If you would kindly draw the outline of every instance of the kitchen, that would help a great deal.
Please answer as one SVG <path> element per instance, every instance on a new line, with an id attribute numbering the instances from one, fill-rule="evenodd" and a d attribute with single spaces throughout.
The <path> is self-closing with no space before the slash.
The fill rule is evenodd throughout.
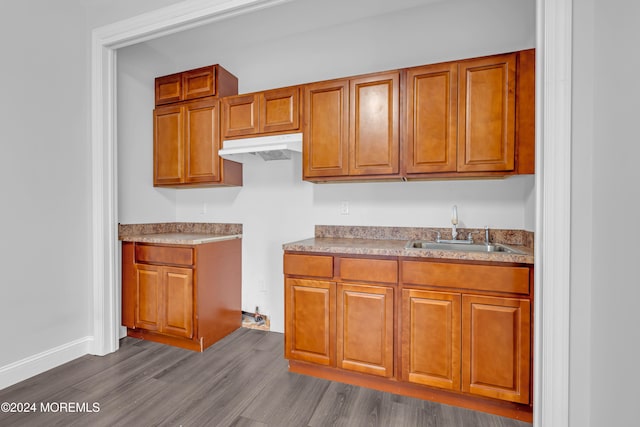
<path id="1" fill-rule="evenodd" d="M 327 36 L 328 19 L 317 19 L 323 13 L 328 13 L 326 3 L 296 1 L 221 22 L 211 27 L 200 28 L 121 49 L 118 54 L 118 108 L 119 220 L 121 224 L 159 222 L 202 222 L 241 223 L 243 236 L 242 309 L 250 312 L 256 307 L 270 318 L 271 331 L 284 332 L 284 291 L 282 273 L 282 243 L 313 237 L 315 225 L 324 224 L 421 227 L 446 227 L 450 226 L 452 205 L 457 205 L 461 228 L 516 229 L 534 231 L 535 193 L 534 176 L 530 174 L 503 179 L 411 181 L 313 184 L 302 180 L 302 158 L 298 153 L 290 160 L 265 161 L 258 156 L 244 155 L 242 187 L 216 188 L 171 188 L 151 187 L 153 154 L 149 149 L 153 128 L 149 122 L 140 123 L 158 95 L 148 83 L 156 77 L 217 63 L 238 77 L 239 93 L 244 93 L 367 73 L 527 49 L 535 46 L 535 4 L 531 1 L 495 3 L 491 6 L 453 2 L 428 4 L 398 2 L 382 16 L 373 3 L 364 15 L 360 11 L 351 19 L 346 10 L 340 24 L 332 24 Z M 451 46 L 434 49 L 421 41 L 434 39 L 443 32 L 475 34 L 472 45 L 465 36 Z M 261 43 L 244 48 L 250 37 L 245 28 L 264 28 L 264 21 L 270 24 L 261 31 Z M 313 52 L 308 60 L 299 60 L 304 51 Z M 226 40 L 214 44 L 210 40 Z"/>
<path id="2" fill-rule="evenodd" d="M 351 196 L 352 192 L 345 192 L 344 196 L 339 194 L 337 198 L 331 195 L 326 195 L 327 198 L 320 200 L 324 202 L 325 206 L 324 205 L 325 210 L 329 215 L 324 216 L 318 220 L 314 220 L 309 222 L 309 224 L 328 222 L 331 223 L 348 223 L 346 219 L 339 217 L 339 203 L 343 200 L 350 201 L 353 196 Z M 191 210 L 192 212 L 188 218 L 187 218 L 186 214 L 184 217 L 179 217 L 177 213 L 174 214 L 174 209 L 171 205 L 174 203 L 173 198 L 176 197 L 180 198 L 180 195 L 174 196 L 168 192 L 160 196 L 159 204 L 162 205 L 163 202 L 167 202 L 168 207 L 165 211 L 169 213 L 165 216 L 162 214 L 160 220 L 165 221 L 174 219 L 174 218 L 182 220 L 183 219 L 196 220 L 199 216 L 201 210 L 205 210 L 203 201 L 201 196 L 196 198 L 199 200 L 192 201 L 191 204 L 192 205 Z M 437 212 L 427 212 L 429 218 L 443 218 L 441 219 L 433 220 L 439 225 L 446 223 L 446 219 L 449 215 L 449 211 L 452 199 L 452 198 L 446 196 L 445 190 L 442 190 L 442 197 L 444 200 L 441 205 Z M 279 247 L 282 242 L 287 241 L 294 240 L 298 238 L 305 237 L 309 236 L 312 232 L 311 225 L 307 225 L 306 228 L 295 235 L 279 235 L 274 239 L 273 244 L 264 251 L 265 252 L 272 247 Z M 154 217 L 153 211 L 157 211 L 156 207 L 152 204 L 150 205 L 154 208 L 147 211 L 150 214 L 143 218 L 132 218 L 122 219 L 122 222 L 152 221 L 157 220 Z M 492 223 L 492 219 L 496 216 L 489 215 L 489 213 L 494 213 L 489 210 L 483 215 L 476 215 L 482 223 L 479 225 L 483 225 L 484 222 L 488 223 Z M 280 81 L 269 85 L 267 81 L 263 86 L 259 86 L 254 88 L 248 87 L 241 87 L 241 91 L 246 91 L 256 89 L 281 86 Z M 418 210 L 420 208 L 413 195 L 411 195 L 401 200 L 409 206 L 411 207 L 415 206 Z M 422 184 L 427 185 L 428 183 L 397 183 L 392 185 L 401 188 L 409 188 L 414 185 L 419 188 L 422 188 Z M 274 297 L 273 300 L 274 302 L 270 305 L 266 297 L 265 307 L 268 307 L 270 313 L 276 313 L 275 305 L 277 302 L 278 298 Z M 305 197 L 307 201 L 311 201 L 315 200 L 317 196 L 315 194 L 305 193 L 302 189 L 298 192 L 301 196 Z M 583 18 L 590 16 L 589 13 L 594 10 L 587 7 L 588 8 L 577 8 L 578 12 L 581 12 L 580 17 Z M 468 221 L 467 217 L 462 213 L 466 211 L 464 211 L 462 203 L 455 200 L 458 204 L 461 209 L 460 215 L 462 221 Z M 450 185 L 456 188 L 457 183 L 445 183 L 441 184 L 437 184 L 436 186 L 443 186 L 447 189 Z M 596 23 L 604 28 L 608 28 L 603 21 L 596 19 Z M 379 217 L 376 216 L 376 218 L 372 219 L 370 223 L 380 224 Z M 597 190 L 602 192 L 596 193 L 594 194 L 597 196 L 602 199 L 605 193 L 600 190 Z M 394 210 L 391 214 L 398 214 L 399 217 L 402 218 L 403 212 Z M 362 188 L 367 188 L 368 184 L 361 184 L 366 187 L 359 186 L 354 188 L 358 191 L 361 191 Z M 285 172 L 280 170 L 276 171 L 270 171 L 277 176 Z M 299 168 L 292 167 L 289 174 L 293 175 Z M 192 194 L 201 190 L 186 190 L 186 194 Z M 353 210 L 353 203 L 351 203 L 352 208 L 350 212 L 354 212 L 349 216 L 349 219 L 353 218 L 353 214 L 358 212 Z M 513 194 L 520 194 L 522 189 L 520 188 L 516 188 Z M 469 200 L 474 200 L 472 192 L 471 192 L 466 194 L 469 196 Z M 597 338 L 601 343 L 602 339 L 602 335 L 596 335 L 593 339 Z M 513 210 L 516 212 L 524 212 L 524 209 L 520 208 L 517 208 Z M 241 82 L 245 81 L 249 81 L 242 76 L 243 75 L 239 75 Z M 291 193 L 295 194 L 295 185 L 290 189 Z M 207 212 L 211 212 L 211 208 L 207 204 L 206 208 Z M 265 294 L 269 294 L 274 293 L 273 290 L 269 289 Z M 344 72 L 336 76 L 342 75 L 355 74 L 353 73 L 348 73 Z M 588 221 L 590 217 L 587 214 L 587 217 L 582 216 L 580 219 L 584 218 Z M 181 64 L 180 65 L 181 68 L 184 65 L 184 68 L 188 68 L 188 64 Z M 523 220 L 516 221 L 520 224 L 524 224 L 526 222 Z M 389 196 L 396 197 L 395 191 L 393 195 L 392 195 L 390 190 L 389 192 Z M 412 219 L 406 218 L 407 223 L 411 223 Z M 578 43 L 585 40 L 582 38 L 578 38 Z M 302 213 L 307 214 L 309 213 L 308 210 L 303 210 Z M 383 188 L 388 185 L 386 184 L 380 184 L 382 189 Z M 230 66 L 223 61 L 219 61 L 228 67 Z M 601 224 L 603 220 L 599 219 L 596 223 Z M 577 234 L 577 239 L 581 239 L 581 234 Z M 578 27 L 578 28 L 585 32 L 584 27 Z M 583 158 L 581 157 L 575 159 L 577 162 Z M 377 190 L 369 190 L 368 189 L 369 193 L 372 193 Z M 283 201 L 289 201 L 289 198 L 283 198 Z M 585 21 L 585 20 L 578 21 L 584 25 Z M 485 184 L 480 185 L 480 189 L 484 188 Z M 417 63 L 425 63 L 430 61 L 421 61 Z M 233 200 L 233 196 L 229 196 L 229 200 Z M 298 186 L 301 188 L 302 184 L 298 182 Z M 373 214 L 383 217 L 382 213 L 380 214 Z M 221 218 L 221 220 L 227 221 L 227 218 Z M 594 376 L 594 381 L 600 377 Z M 143 116 L 150 113 L 142 113 L 142 117 Z M 122 177 L 120 177 L 120 182 L 124 182 L 123 181 Z M 285 180 L 282 180 L 283 185 L 287 185 L 289 184 L 284 184 Z M 131 182 L 131 185 L 136 185 L 135 182 Z M 600 350 L 601 357 L 605 357 L 604 356 Z M 380 67 L 383 68 L 393 68 L 390 66 L 388 67 Z M 512 180 L 509 179 L 503 182 L 508 182 Z M 401 184 L 408 187 L 400 187 Z M 216 221 L 220 220 L 216 215 Z M 11 231 L 7 235 L 12 236 Z M 589 33 L 587 28 L 587 39 Z M 313 191 L 326 191 L 324 190 L 315 190 Z M 127 205 L 122 201 L 120 202 L 124 205 Z M 431 215 L 431 213 L 435 213 L 438 215 Z M 598 51 L 601 55 L 602 55 L 602 51 Z M 244 230 L 246 234 L 249 230 Z M 529 223 L 533 222 L 530 218 Z M 469 211 L 473 213 L 474 209 Z M 601 272 L 601 270 L 597 270 L 596 272 Z M 584 32 L 580 35 L 584 36 Z M 579 161 L 577 165 L 581 165 Z M 245 175 L 245 179 L 247 179 L 247 175 Z M 350 186 L 353 184 L 345 184 Z M 379 184 L 371 184 L 376 186 Z M 488 196 L 488 194 L 484 194 L 484 196 Z M 469 202 L 465 200 L 465 203 L 469 203 Z M 597 318 L 601 319 L 601 315 Z M 606 211 L 601 213 L 606 214 Z M 9 362 L 13 359 L 8 359 Z M 605 40 L 610 41 L 609 38 Z M 583 56 L 578 58 L 584 58 Z M 156 73 L 157 75 L 162 73 Z M 313 80 L 310 77 L 309 80 Z M 247 167 L 246 170 L 250 170 Z M 146 176 L 150 176 L 147 173 Z M 485 185 L 491 185 L 490 183 Z M 169 216 L 169 219 L 165 218 Z M 425 225 L 429 225 L 426 222 Z M 600 361 L 603 359 L 597 359 Z M 598 360 L 594 360 L 594 364 L 595 362 Z M 629 157 L 634 157 L 632 156 L 626 156 Z M 123 215 L 125 213 L 120 213 Z M 233 220 L 228 220 L 231 222 Z M 119 120 L 123 120 L 122 118 Z M 143 162 L 139 162 L 142 164 Z M 228 189 L 224 189 L 225 191 Z M 176 208 L 176 212 L 178 211 Z M 595 388 L 594 391 L 595 394 Z"/>

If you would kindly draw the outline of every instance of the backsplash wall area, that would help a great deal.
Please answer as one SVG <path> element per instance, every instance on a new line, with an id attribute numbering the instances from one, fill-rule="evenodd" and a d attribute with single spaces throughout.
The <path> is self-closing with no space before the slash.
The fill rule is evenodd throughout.
<path id="1" fill-rule="evenodd" d="M 535 185 L 533 176 L 518 176 L 505 179 L 444 181 L 314 184 L 302 181 L 301 155 L 295 155 L 292 160 L 267 162 L 248 154 L 244 166 L 244 186 L 239 188 L 161 189 L 152 187 L 152 118 L 154 77 L 218 62 L 239 78 L 240 93 L 383 70 L 530 48 L 535 44 L 535 2 L 530 0 L 452 0 L 413 7 L 380 16 L 369 16 L 327 28 L 316 22 L 295 34 L 271 33 L 246 16 L 221 22 L 208 29 L 198 29 L 118 50 L 118 135 L 119 223 L 172 222 L 218 222 L 243 224 L 243 310 L 252 311 L 257 307 L 271 317 L 271 330 L 283 332 L 283 302 L 282 243 L 313 237 L 315 224 L 435 227 L 450 226 L 451 206 L 458 205 L 459 227 L 484 227 L 535 230 Z M 297 0 L 277 7 L 300 9 L 306 0 Z M 260 34 L 243 34 L 252 24 Z M 443 31 L 453 31 L 459 37 L 442 37 Z M 277 15 L 275 6 L 267 11 L 276 20 Z M 340 214 L 346 201 L 349 215 Z M 210 40 L 225 40 L 215 44 Z"/>

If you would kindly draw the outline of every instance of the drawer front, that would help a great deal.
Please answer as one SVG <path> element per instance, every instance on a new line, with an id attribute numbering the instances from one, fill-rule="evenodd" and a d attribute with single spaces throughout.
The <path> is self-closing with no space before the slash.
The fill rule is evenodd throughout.
<path id="1" fill-rule="evenodd" d="M 384 260 L 360 258 L 340 258 L 340 272 L 339 276 L 342 280 L 349 281 L 365 281 L 387 283 L 398 283 L 398 265 L 396 260 Z"/>
<path id="2" fill-rule="evenodd" d="M 135 254 L 137 263 L 163 264 L 174 265 L 188 266 L 190 267 L 194 265 L 193 249 L 190 247 L 179 247 L 154 245 L 136 244 Z"/>
<path id="3" fill-rule="evenodd" d="M 331 278 L 333 277 L 333 257 L 331 256 L 308 255 L 294 254 L 284 254 L 284 274 L 291 275 Z"/>
<path id="4" fill-rule="evenodd" d="M 525 267 L 509 267 L 427 262 L 404 260 L 402 264 L 402 283 L 407 284 L 489 291 L 516 293 L 528 295 L 530 293 L 529 268 Z"/>

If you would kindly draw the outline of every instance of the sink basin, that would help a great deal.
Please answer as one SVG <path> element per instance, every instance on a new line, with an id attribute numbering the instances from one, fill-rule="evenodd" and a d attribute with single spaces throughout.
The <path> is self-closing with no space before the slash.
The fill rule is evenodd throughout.
<path id="1" fill-rule="evenodd" d="M 516 254 L 523 254 L 523 252 L 501 244 L 492 244 L 488 245 L 482 244 L 448 243 L 441 243 L 433 241 L 411 240 L 405 246 L 406 249 L 420 249 L 443 250 L 469 252 L 496 252 Z"/>

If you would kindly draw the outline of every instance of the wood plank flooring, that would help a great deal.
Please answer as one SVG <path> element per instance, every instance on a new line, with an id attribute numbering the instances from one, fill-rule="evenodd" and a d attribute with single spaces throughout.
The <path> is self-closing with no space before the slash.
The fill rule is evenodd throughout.
<path id="1" fill-rule="evenodd" d="M 122 339 L 119 351 L 103 357 L 85 356 L 0 391 L 0 402 L 35 403 L 36 413 L 0 413 L 0 426 L 233 426 L 237 427 L 340 426 L 527 427 L 531 424 L 478 412 L 291 373 L 287 369 L 287 362 L 283 357 L 283 334 L 242 328 L 200 353 L 131 338 Z M 91 410 L 96 402 L 100 412 L 88 412 L 81 406 L 76 406 L 77 413 L 59 410 L 59 405 L 69 402 L 85 405 Z"/>

